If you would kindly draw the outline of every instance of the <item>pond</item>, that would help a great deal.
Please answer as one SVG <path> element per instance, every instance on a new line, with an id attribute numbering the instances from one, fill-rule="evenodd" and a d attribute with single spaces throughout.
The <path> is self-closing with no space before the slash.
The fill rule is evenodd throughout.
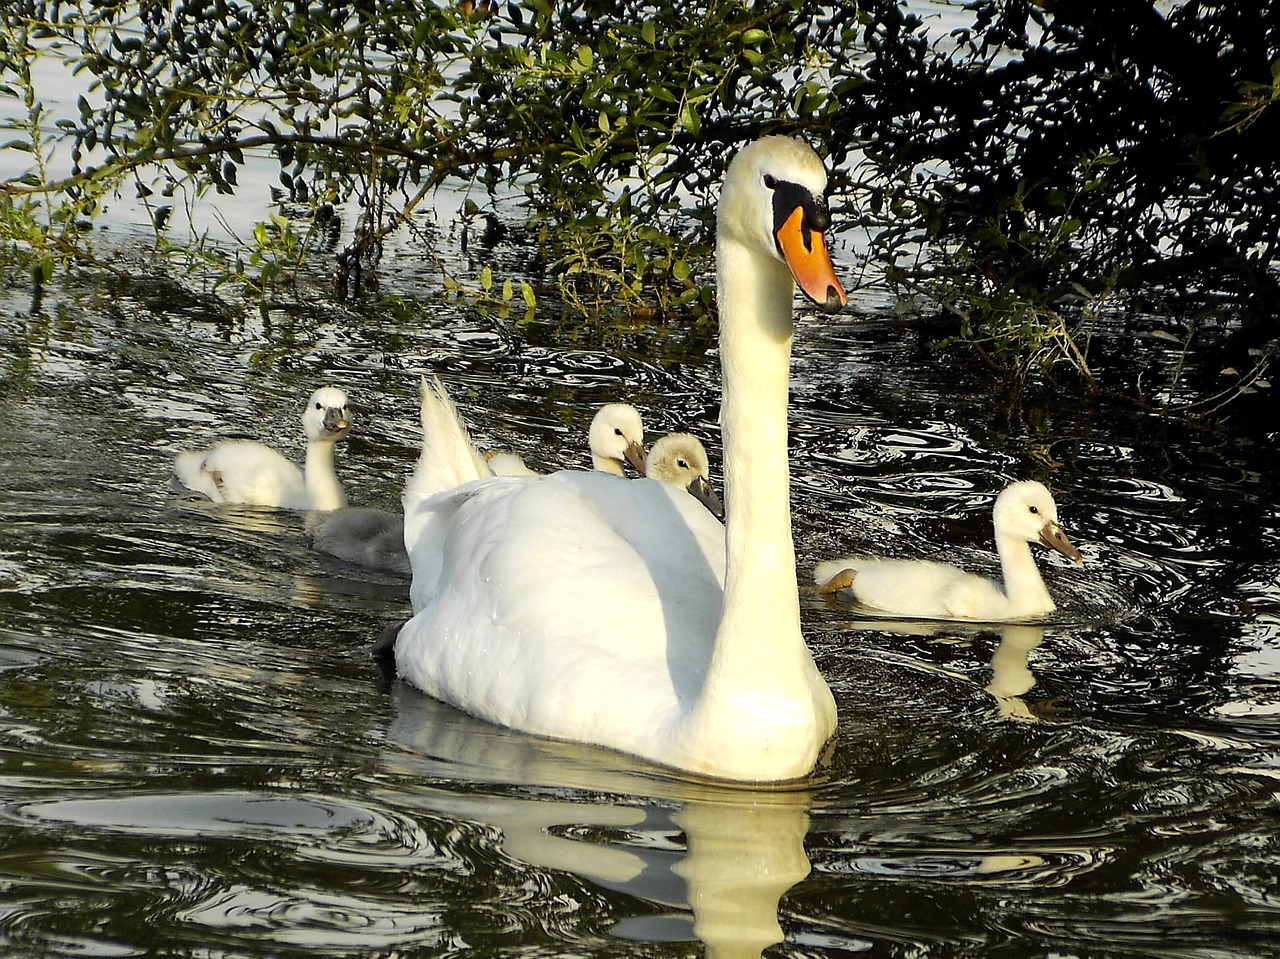
<path id="1" fill-rule="evenodd" d="M 352 504 L 394 510 L 416 456 L 418 376 L 439 373 L 485 447 L 517 448 L 536 468 L 586 467 L 586 424 L 600 403 L 626 398 L 642 410 L 649 437 L 686 428 L 704 440 L 721 483 L 715 335 L 702 325 L 563 320 L 548 302 L 528 318 L 447 300 L 424 312 L 395 302 L 439 287 L 434 258 L 405 246 L 387 251 L 381 300 L 358 306 L 283 303 L 242 311 L 184 276 L 61 276 L 38 296 L 21 280 L 0 289 L 0 672 L 0 949 L 6 957 L 578 956 L 607 957 L 1280 957 L 1280 496 L 1273 406 L 1262 400 L 1227 428 L 1197 429 L 1071 395 L 1005 396 L 913 314 L 866 293 L 836 317 L 800 312 L 791 387 L 792 503 L 806 638 L 840 708 L 837 737 L 822 769 L 800 787 L 759 789 L 701 785 L 604 751 L 523 737 L 462 715 L 386 675 L 369 654 L 379 632 L 408 613 L 408 578 L 343 562 L 310 549 L 305 514 L 213 506 L 172 483 L 172 456 L 230 435 L 264 439 L 299 461 L 301 403 L 321 383 L 343 385 L 355 405 L 355 425 L 337 460 Z M 995 576 L 990 504 L 1006 482 L 1027 477 L 1049 484 L 1083 564 L 1036 554 L 1059 609 L 1040 626 L 934 626 L 879 618 L 809 587 L 816 562 L 853 552 L 946 559 Z M 196 225 L 248 227 L 265 199 L 248 188 Z M 519 263 L 526 252 L 515 243 L 473 250 L 458 273 Z M 442 196 L 432 237 L 447 257 L 460 257 L 452 214 L 463 198 Z M 111 225 L 119 249 L 145 244 L 122 200 Z M 1168 350 L 1165 341 L 1118 338 L 1111 354 Z M 31 156 L 0 156 L 0 176 L 17 175 Z M 862 257 L 837 250 L 850 276 Z"/>
<path id="2" fill-rule="evenodd" d="M 300 459 L 299 409 L 315 385 L 342 384 L 357 410 L 337 465 L 353 504 L 394 509 L 416 454 L 418 375 L 438 372 L 486 445 L 516 448 L 536 467 L 586 466 L 585 425 L 600 402 L 627 398 L 642 410 L 650 438 L 683 427 L 705 440 L 719 485 L 718 382 L 712 335 L 686 323 L 628 326 L 505 316 L 443 301 L 429 319 L 388 305 L 270 307 L 241 314 L 173 279 L 63 278 L 37 301 L 21 283 L 4 290 L 0 331 L 6 428 L 0 434 L 0 943 L 6 956 L 846 956 L 1280 956 L 1280 515 L 1274 427 L 1195 430 L 1062 394 L 1018 402 L 936 343 L 924 324 L 867 296 L 836 317 L 800 313 L 792 387 L 793 510 L 806 638 L 839 703 L 840 725 L 828 762 L 801 788 L 748 789 L 698 785 L 604 751 L 523 737 L 456 713 L 382 673 L 368 651 L 377 634 L 408 611 L 408 580 L 324 556 L 308 548 L 304 514 L 213 506 L 172 484 L 172 455 L 232 434 L 266 440 Z M 817 560 L 855 551 L 944 558 L 994 575 L 990 503 L 1010 479 L 1046 481 L 1085 563 L 1036 554 L 1059 608 L 1042 626 L 927 626 L 878 619 L 806 586 Z"/>

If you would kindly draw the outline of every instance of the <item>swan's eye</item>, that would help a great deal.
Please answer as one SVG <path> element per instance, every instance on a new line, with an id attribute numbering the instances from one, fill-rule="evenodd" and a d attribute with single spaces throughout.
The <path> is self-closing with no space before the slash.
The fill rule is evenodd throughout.
<path id="1" fill-rule="evenodd" d="M 688 462 L 683 459 L 677 460 L 677 465 L 682 469 L 689 469 Z"/>
<path id="2" fill-rule="evenodd" d="M 623 431 L 619 428 L 615 428 L 615 435 L 621 437 L 623 436 Z"/>
<path id="3" fill-rule="evenodd" d="M 314 407 L 318 410 L 323 409 L 323 405 L 321 402 L 317 401 Z"/>
<path id="4" fill-rule="evenodd" d="M 775 177 L 770 174 L 765 174 L 763 178 L 763 182 L 766 188 L 773 190 L 778 186 L 777 181 Z"/>
<path id="5" fill-rule="evenodd" d="M 1029 507 L 1031 514 L 1038 514 L 1039 512 L 1038 507 L 1033 505 Z"/>

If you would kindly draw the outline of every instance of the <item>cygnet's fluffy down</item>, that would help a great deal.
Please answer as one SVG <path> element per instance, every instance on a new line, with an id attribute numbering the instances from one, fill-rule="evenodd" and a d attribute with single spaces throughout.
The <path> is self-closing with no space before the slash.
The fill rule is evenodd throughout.
<path id="1" fill-rule="evenodd" d="M 277 451 L 261 443 L 248 440 L 227 440 L 205 451 L 183 452 L 174 457 L 174 473 L 183 485 L 220 503 L 232 503 L 302 510 L 334 510 L 346 505 L 346 496 L 334 469 L 335 442 L 346 437 L 350 427 L 346 394 L 337 387 L 325 386 L 311 394 L 302 416 L 303 429 L 307 439 L 305 472 Z"/>
<path id="2" fill-rule="evenodd" d="M 724 517 L 723 504 L 709 481 L 709 460 L 704 446 L 696 436 L 688 433 L 670 433 L 656 441 L 648 452 L 646 464 L 646 477 L 667 483 L 689 492 L 719 519 Z"/>
<path id="3" fill-rule="evenodd" d="M 936 561 L 853 557 L 829 560 L 816 565 L 813 578 L 823 593 L 849 592 L 861 604 L 901 616 L 932 619 L 992 621 L 1016 620 L 1044 616 L 1057 608 L 1038 570 L 1029 544 L 1035 542 L 1057 551 L 1077 563 L 1083 558 L 1062 530 L 1053 496 L 1042 483 L 1028 481 L 1011 484 L 997 498 L 993 513 L 996 545 L 1004 580 L 997 581 Z"/>
<path id="4" fill-rule="evenodd" d="M 538 474 L 526 465 L 521 455 L 512 451 L 498 450 L 486 452 L 484 456 L 489 468 L 494 475 L 505 476 L 529 476 Z"/>
<path id="5" fill-rule="evenodd" d="M 365 567 L 408 575 L 411 571 L 404 541 L 404 522 L 402 513 L 366 507 L 349 507 L 317 515 L 306 533 L 308 544 L 317 551 Z"/>
<path id="6" fill-rule="evenodd" d="M 646 471 L 646 454 L 644 446 L 644 429 L 640 414 L 634 406 L 624 403 L 610 403 L 600 408 L 593 418 L 588 434 L 593 468 L 618 475 L 624 475 L 624 464 L 628 464 L 643 476 Z"/>

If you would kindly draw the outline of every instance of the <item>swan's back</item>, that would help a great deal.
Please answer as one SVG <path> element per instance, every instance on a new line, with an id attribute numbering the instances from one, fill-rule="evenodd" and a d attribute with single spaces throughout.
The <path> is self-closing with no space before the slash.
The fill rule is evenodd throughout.
<path id="1" fill-rule="evenodd" d="M 724 572 L 723 528 L 692 497 L 655 481 L 626 479 L 595 471 L 563 471 L 534 479 L 502 478 L 474 483 L 429 499 L 418 507 L 427 517 L 410 518 L 427 536 L 412 553 L 414 590 L 428 577 L 434 586 L 415 597 L 414 643 L 397 643 L 397 670 L 422 689 L 447 701 L 467 702 L 483 719 L 553 737 L 579 739 L 584 725 L 610 737 L 631 735 L 622 727 L 649 728 L 670 720 L 670 706 L 695 695 L 705 671 L 720 612 Z M 631 705 L 626 718 L 612 715 L 623 700 Z"/>

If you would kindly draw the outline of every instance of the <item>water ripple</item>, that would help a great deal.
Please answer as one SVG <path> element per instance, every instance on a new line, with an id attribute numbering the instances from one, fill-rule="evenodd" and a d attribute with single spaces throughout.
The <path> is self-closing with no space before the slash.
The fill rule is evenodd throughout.
<path id="1" fill-rule="evenodd" d="M 447 865 L 450 859 L 413 821 L 329 797 L 243 793 L 172 793 L 83 798 L 20 803 L 7 808 L 4 814 L 28 819 L 34 824 L 70 824 L 86 829 L 142 834 L 168 838 L 225 836 L 249 841 L 298 843 L 304 855 L 330 862 L 362 862 L 372 858 L 401 868 L 422 864 Z"/>
<path id="2" fill-rule="evenodd" d="M 815 871 L 837 875 L 861 874 L 889 879 L 922 880 L 927 883 L 986 883 L 1014 889 L 1021 887 L 1040 888 L 1066 886 L 1112 858 L 1112 850 L 1053 850 L 1047 849 L 994 852 L 960 848 L 922 852 L 915 844 L 896 853 L 887 849 L 848 850 L 830 851 L 814 860 Z"/>
<path id="3" fill-rule="evenodd" d="M 411 943 L 417 948 L 441 949 L 451 939 L 443 910 L 426 907 L 400 906 L 381 897 L 335 894 L 316 889 L 278 891 L 241 885 L 226 889 L 176 914 L 175 919 L 216 934 L 236 932 L 237 938 L 261 939 L 265 943 L 283 944 L 325 951 L 382 949 Z"/>

